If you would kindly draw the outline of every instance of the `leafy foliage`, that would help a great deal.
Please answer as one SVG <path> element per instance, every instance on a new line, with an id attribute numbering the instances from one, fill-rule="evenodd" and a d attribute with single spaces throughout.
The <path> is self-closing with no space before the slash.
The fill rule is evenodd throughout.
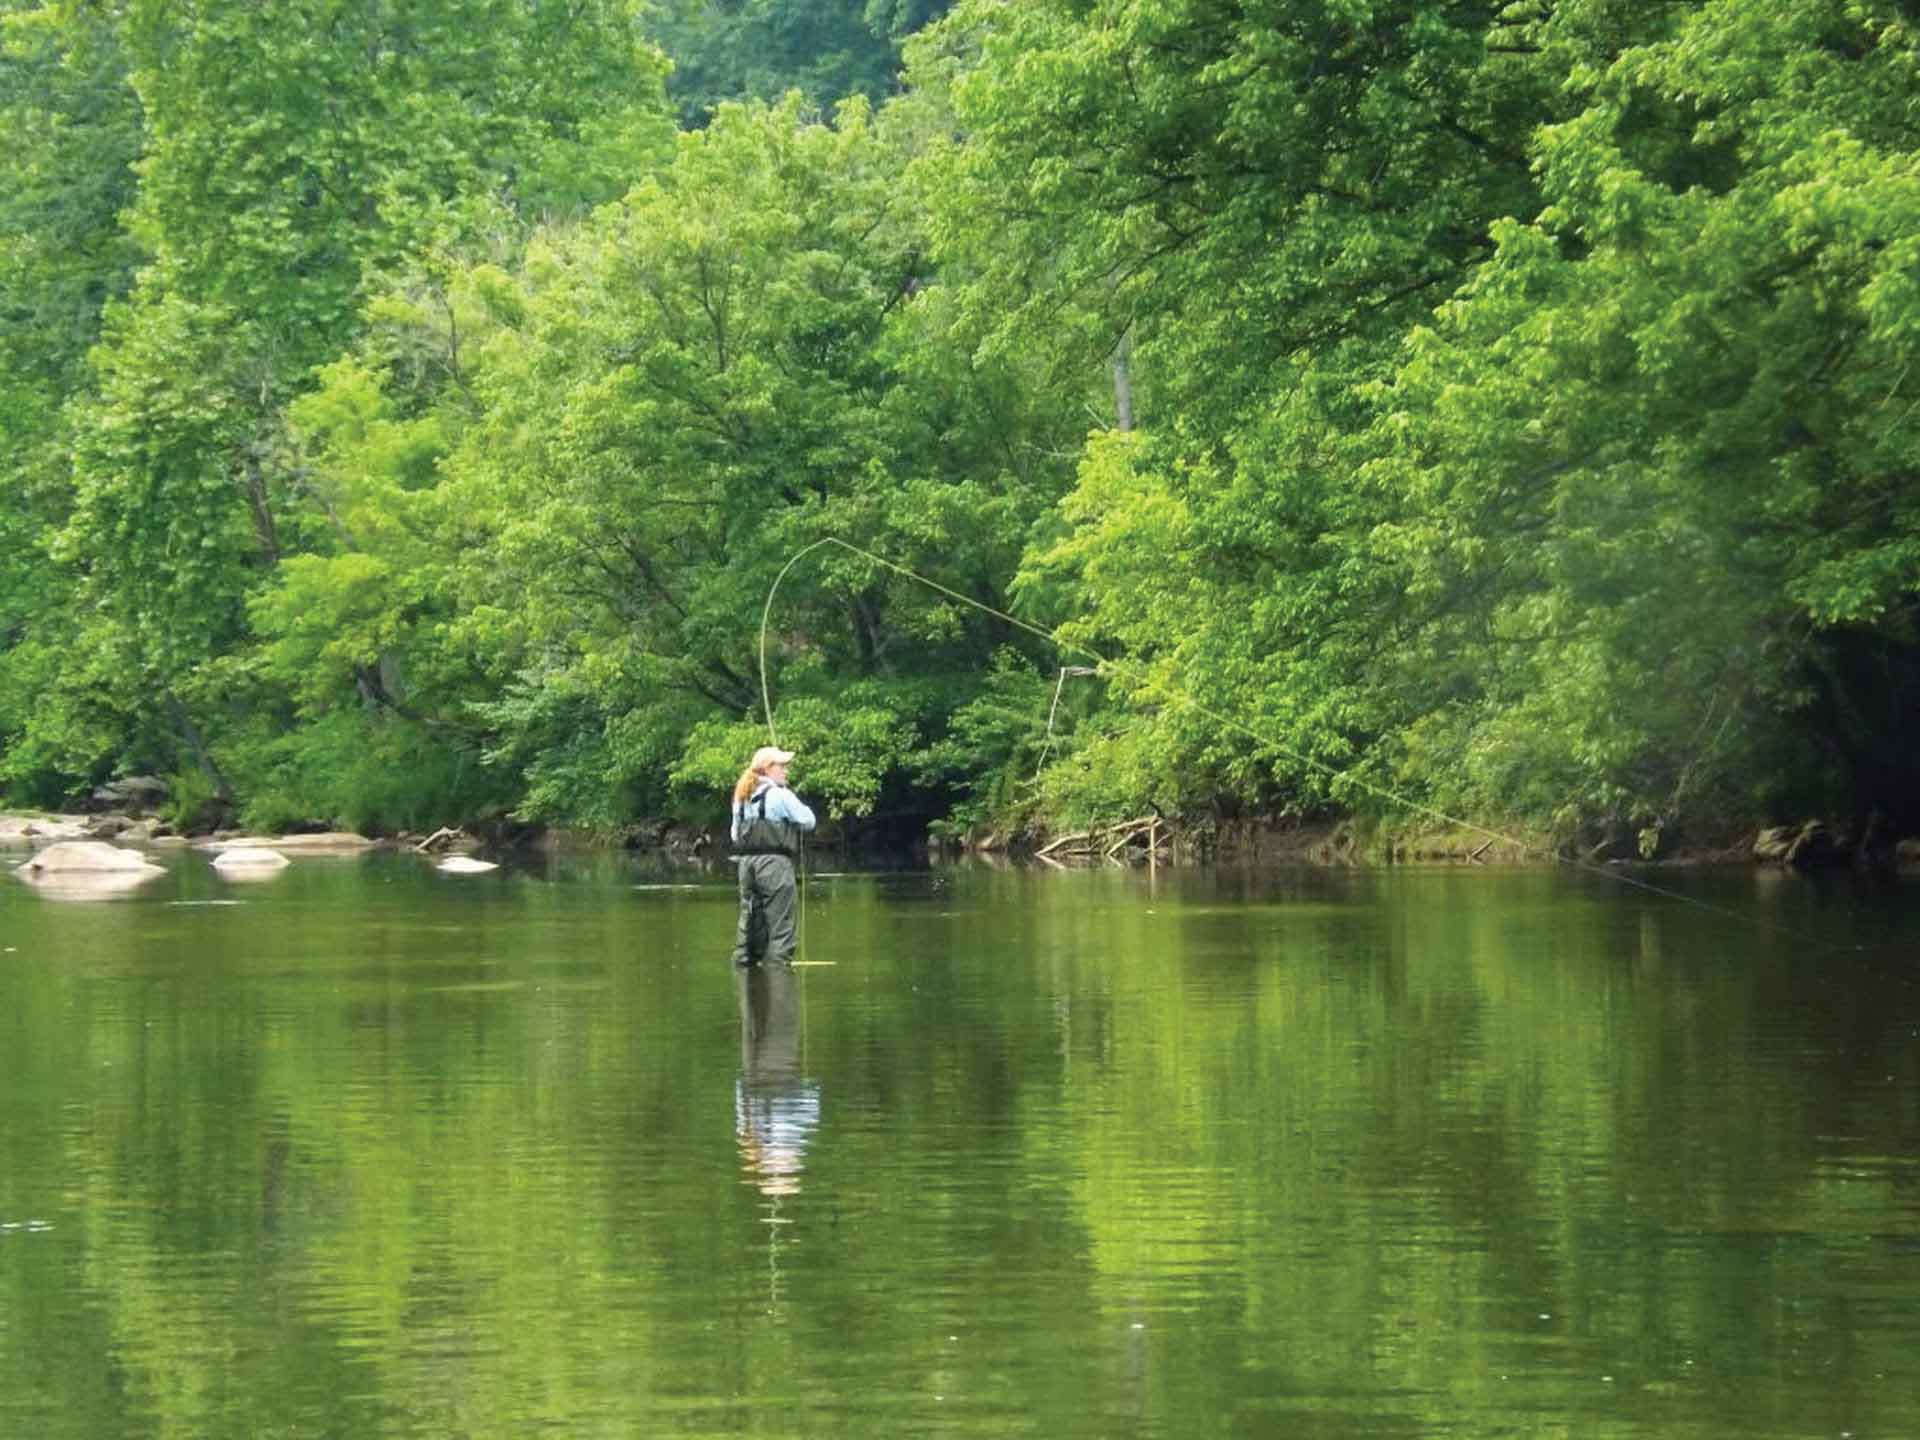
<path id="1" fill-rule="evenodd" d="M 1270 63 L 1253 61 L 1255 20 L 1238 6 L 962 8 L 955 28 L 980 23 L 985 60 L 954 91 L 975 138 L 950 159 L 953 228 L 997 195 L 1018 243 L 1002 248 L 998 282 L 1042 318 L 1065 289 L 1142 334 L 1136 354 L 1160 407 L 1125 452 L 1092 450 L 1063 513 L 1073 530 L 1027 563 L 1080 613 L 1074 632 L 1121 647 L 1134 661 L 1115 693 L 1161 713 L 1157 759 L 1103 765 L 1095 783 L 1141 801 L 1165 773 L 1260 796 L 1263 782 L 1234 758 L 1252 751 L 1296 806 L 1405 797 L 1568 829 L 1599 821 L 1649 829 L 1794 805 L 1913 805 L 1915 769 L 1892 754 L 1893 701 L 1912 694 L 1914 613 L 1905 358 L 1911 165 L 1902 144 L 1913 34 L 1890 8 L 1727 5 L 1638 22 L 1598 4 L 1526 20 L 1441 6 L 1413 21 L 1385 8 L 1341 7 L 1345 25 L 1278 35 Z M 1290 144 L 1248 118 L 1254 70 L 1290 78 L 1272 96 L 1314 94 L 1304 75 L 1325 64 L 1346 96 Z M 1262 167 L 1242 148 L 1255 133 L 1286 161 Z M 1788 758 L 1812 732 L 1827 761 Z M 1878 682 L 1859 688 L 1861 650 L 1874 655 Z M 1213 718 L 1182 724 L 1181 697 Z"/>
<path id="2" fill-rule="evenodd" d="M 0 8 L 0 440 L 0 784 L 43 802 L 132 767 L 176 776 L 183 805 L 389 825 L 493 807 L 616 833 L 643 814 L 704 813 L 770 725 L 803 750 L 802 782 L 839 817 L 1009 829 L 1144 812 L 1436 813 L 1664 845 L 1677 831 L 1815 810 L 1920 819 L 1920 769 L 1904 736 L 1920 691 L 1919 272 L 1915 25 L 1893 0 L 1390 4 L 1360 0 L 714 0 L 648 15 L 691 131 L 670 133 L 666 69 L 622 2 L 81 6 L 11 0 Z"/>

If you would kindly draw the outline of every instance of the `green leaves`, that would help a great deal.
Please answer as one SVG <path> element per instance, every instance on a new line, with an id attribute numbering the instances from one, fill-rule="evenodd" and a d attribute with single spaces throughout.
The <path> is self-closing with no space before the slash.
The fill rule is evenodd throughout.
<path id="1" fill-rule="evenodd" d="M 511 268 L 483 260 L 449 267 L 425 289 L 383 298 L 363 354 L 325 369 L 323 387 L 292 410 L 316 464 L 303 484 L 357 546 L 394 562 L 285 566 L 274 601 L 254 610 L 288 676 L 365 663 L 368 646 L 474 657 L 466 712 L 487 726 L 490 762 L 526 777 L 526 813 L 616 828 L 618 815 L 692 794 L 689 777 L 738 771 L 733 745 L 760 721 L 759 631 L 769 587 L 794 555 L 826 534 L 849 540 L 993 604 L 1017 561 L 1021 536 L 1057 492 L 1061 466 L 1027 454 L 1026 437 L 1054 417 L 1002 367 L 973 367 L 947 337 L 949 317 L 917 284 L 921 234 L 898 189 L 904 142 L 855 101 L 826 123 L 793 100 L 777 107 L 725 107 L 706 130 L 682 137 L 672 163 L 587 221 L 546 227 Z M 844 550 L 818 552 L 781 586 L 770 639 L 774 700 L 781 729 L 826 714 L 816 792 L 840 814 L 866 815 L 919 764 L 918 750 L 977 683 L 969 669 L 1005 638 L 998 623 Z"/>
<path id="2" fill-rule="evenodd" d="M 761 618 L 774 721 L 813 757 L 815 793 L 839 815 L 954 812 L 965 823 L 1202 809 L 1382 806 L 1387 795 L 1490 818 L 1667 834 L 1688 818 L 1920 793 L 1920 771 L 1896 742 L 1903 697 L 1919 690 L 1920 184 L 1910 116 L 1920 50 L 1905 10 L 1884 1 L 1382 5 L 1369 0 L 966 0 L 908 45 L 911 92 L 891 102 L 707 104 L 774 74 L 883 93 L 893 44 L 943 5 L 766 3 L 665 15 L 706 127 L 670 137 L 659 57 L 619 3 L 134 4 L 117 9 L 16 4 L 0 12 L 0 282 L 1 674 L 58 691 L 44 707 L 0 709 L 0 769 L 41 790 L 133 756 L 316 800 L 335 761 L 358 809 L 380 808 L 352 750 L 486 766 L 488 799 L 614 831 L 640 810 L 702 805 L 762 735 Z M 140 695 L 111 693 L 104 655 L 138 667 Z M 1055 708 L 1047 676 L 1104 656 Z M 53 659 L 75 606 L 89 656 Z M 1000 620 L 1014 606 L 1076 654 Z"/>
<path id="3" fill-rule="evenodd" d="M 218 676 L 252 671 L 255 623 L 273 637 L 264 668 L 316 720 L 333 700 L 398 712 L 456 679 L 463 667 L 422 647 L 441 561 L 423 552 L 417 492 L 431 486 L 445 418 L 378 396 L 364 366 L 324 372 L 328 399 L 302 407 L 316 371 L 362 333 L 362 301 L 393 277 L 431 274 L 450 247 L 516 243 L 536 214 L 577 211 L 615 196 L 666 146 L 662 57 L 636 40 L 627 5 L 455 0 L 426 5 L 159 5 L 137 0 L 123 7 L 9 6 L 1 39 L 20 63 L 0 85 L 0 136 L 21 182 L 0 203 L 0 273 L 35 301 L 16 332 L 12 305 L 0 319 L 0 345 L 30 361 L 0 388 L 0 421 L 35 433 L 9 436 L 8 456 L 72 454 L 67 475 L 47 463 L 32 481 L 8 479 L 8 492 L 44 494 L 49 556 L 69 569 L 81 605 L 136 644 L 139 684 L 169 696 L 177 717 L 149 742 L 167 746 L 220 720 L 256 722 L 262 693 L 231 703 Z M 436 354 L 392 358 L 439 362 L 457 384 L 461 333 L 449 310 Z M 64 677 L 91 687 L 100 677 L 76 663 Z M 215 768 L 213 750 L 192 741 L 199 763 Z M 31 622 L 58 627 L 51 602 Z M 76 359 L 96 337 L 89 374 Z M 189 701 L 211 707 L 195 724 Z"/>
<path id="4" fill-rule="evenodd" d="M 1604 3 L 1561 7 L 1540 20 L 1444 5 L 1411 19 L 1371 6 L 1170 4 L 961 8 L 941 33 L 981 56 L 950 88 L 970 139 L 936 158 L 940 225 L 964 244 L 977 215 L 995 215 L 992 252 L 967 251 L 1001 294 L 1005 344 L 1032 345 L 1067 304 L 1109 320 L 1087 330 L 1082 366 L 1131 326 L 1146 433 L 1090 446 L 1058 540 L 1030 555 L 1024 574 L 1075 619 L 1073 633 L 1124 651 L 1114 693 L 1142 711 L 1098 783 L 1140 801 L 1162 776 L 1256 792 L 1277 781 L 1282 804 L 1370 803 L 1328 771 L 1416 800 L 1569 829 L 1605 816 L 1654 825 L 1752 808 L 1756 757 L 1785 753 L 1793 726 L 1822 724 L 1829 626 L 1875 626 L 1892 675 L 1913 672 L 1913 411 L 1904 343 L 1913 314 L 1912 34 L 1889 7 L 1711 5 L 1650 16 Z M 1184 696 L 1262 737 L 1256 773 L 1235 762 L 1249 742 L 1181 711 Z"/>
<path id="5" fill-rule="evenodd" d="M 792 784 L 824 803 L 826 816 L 841 818 L 871 816 L 889 779 L 907 768 L 913 757 L 916 737 L 912 711 L 890 687 L 869 682 L 850 686 L 832 700 L 808 698 L 785 707 L 780 732 L 781 744 L 796 751 Z M 728 792 L 755 748 L 767 742 L 765 730 L 749 721 L 729 721 L 714 717 L 697 724 L 687 739 L 684 754 L 671 773 L 672 784 L 696 807 L 711 807 L 714 797 Z"/>

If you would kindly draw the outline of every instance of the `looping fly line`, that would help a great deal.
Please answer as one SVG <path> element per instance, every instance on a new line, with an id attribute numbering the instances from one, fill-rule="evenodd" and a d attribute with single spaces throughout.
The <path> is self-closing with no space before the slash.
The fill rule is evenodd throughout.
<path id="1" fill-rule="evenodd" d="M 1454 827 L 1464 829 L 1527 854 L 1541 855 L 1561 866 L 1598 875 L 1616 883 L 1749 925 L 1834 949 L 1865 950 L 1865 945 L 1833 946 L 1832 941 L 1648 883 L 1630 874 L 1564 856 L 1528 841 L 1438 809 L 1375 784 L 1358 775 L 1290 749 L 1254 727 L 1204 705 L 1183 692 L 1175 691 L 1170 699 L 1215 724 L 1245 736 L 1282 757 L 1345 786 L 1354 787 L 1391 804 Z M 804 546 L 789 559 L 770 585 L 763 610 L 759 641 L 759 662 L 763 709 L 771 743 L 778 745 L 767 668 L 767 643 L 772 610 L 779 585 L 804 557 L 831 545 L 1044 640 L 1058 650 L 1094 660 L 1093 674 L 1112 675 L 1121 665 L 1084 646 L 962 593 L 909 568 L 833 535 Z"/>
<path id="2" fill-rule="evenodd" d="M 1088 656 L 1100 665 L 1106 665 L 1105 659 L 1087 648 L 1062 639 L 1055 633 L 1013 616 L 941 584 L 906 567 L 831 535 L 807 545 L 793 555 L 771 583 L 764 606 L 759 638 L 759 665 L 763 706 L 771 743 L 777 745 L 767 668 L 767 645 L 771 613 L 778 588 L 789 572 L 806 556 L 826 546 L 833 545 L 1036 636 L 1061 649 Z"/>

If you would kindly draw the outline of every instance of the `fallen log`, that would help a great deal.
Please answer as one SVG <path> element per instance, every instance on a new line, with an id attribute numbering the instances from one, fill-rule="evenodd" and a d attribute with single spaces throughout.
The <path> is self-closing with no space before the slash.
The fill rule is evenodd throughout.
<path id="1" fill-rule="evenodd" d="M 1157 817 L 1148 815 L 1061 836 L 1035 852 L 1036 858 L 1049 858 L 1062 851 L 1090 858 L 1098 852 L 1111 860 L 1121 848 L 1156 826 Z"/>
<path id="2" fill-rule="evenodd" d="M 1046 858 L 1066 845 L 1091 841 L 1093 831 L 1078 832 L 1060 837 L 1035 852 L 1037 858 Z"/>

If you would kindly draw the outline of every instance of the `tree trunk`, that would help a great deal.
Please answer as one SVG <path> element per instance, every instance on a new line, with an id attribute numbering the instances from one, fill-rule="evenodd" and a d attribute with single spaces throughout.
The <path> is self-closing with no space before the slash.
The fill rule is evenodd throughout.
<path id="1" fill-rule="evenodd" d="M 193 753 L 198 764 L 215 783 L 216 797 L 222 804 L 230 804 L 233 797 L 230 785 L 208 747 L 201 732 L 184 705 L 173 692 L 169 691 L 164 696 L 164 704 L 176 728 Z"/>
<path id="2" fill-rule="evenodd" d="M 1116 411 L 1116 428 L 1123 433 L 1130 432 L 1134 427 L 1134 410 L 1131 372 L 1132 330 L 1130 325 L 1121 336 L 1113 355 L 1112 366 Z"/>

